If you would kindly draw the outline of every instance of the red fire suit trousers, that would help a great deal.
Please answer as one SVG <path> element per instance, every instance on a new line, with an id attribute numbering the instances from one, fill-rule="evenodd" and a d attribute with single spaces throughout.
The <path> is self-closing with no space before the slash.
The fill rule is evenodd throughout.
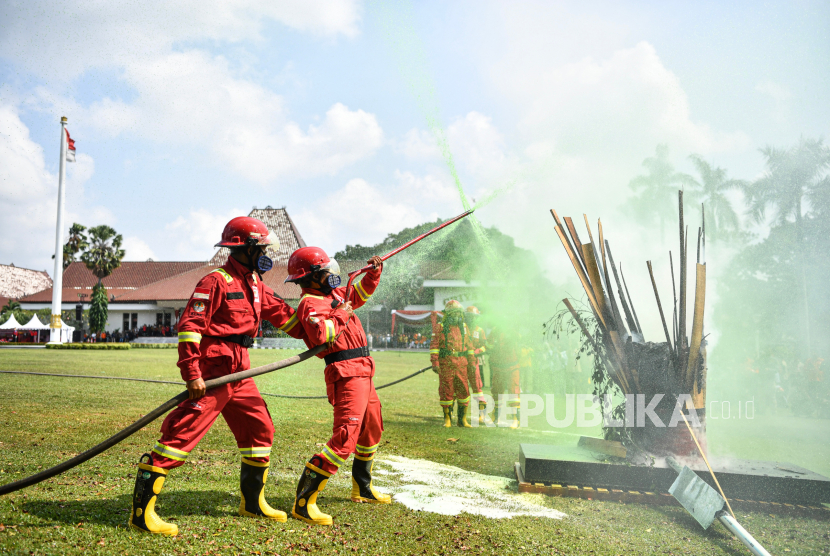
<path id="1" fill-rule="evenodd" d="M 468 379 L 468 363 L 466 357 L 445 357 L 439 359 L 439 397 L 441 406 L 452 406 L 454 400 L 457 400 L 459 406 L 465 406 L 469 404 L 470 398 Z"/>
<path id="2" fill-rule="evenodd" d="M 519 407 L 520 395 L 521 391 L 520 384 L 520 370 L 518 366 L 506 369 L 493 369 L 491 393 L 497 404 L 499 394 L 506 394 L 506 398 L 508 406 Z"/>
<path id="3" fill-rule="evenodd" d="M 473 372 L 468 369 L 468 386 L 472 397 L 481 401 L 483 401 L 483 383 L 481 377 L 481 373 L 483 369 L 483 361 L 477 357 L 475 371 Z"/>
<path id="4" fill-rule="evenodd" d="M 265 402 L 262 398 L 253 380 L 249 378 L 238 382 L 225 385 L 208 390 L 205 395 L 197 400 L 185 400 L 175 409 L 167 415 L 161 427 L 162 436 L 153 449 L 153 465 L 165 469 L 175 468 L 183 464 L 191 452 L 221 414 L 235 437 L 241 456 L 257 462 L 268 462 L 273 440 L 274 430 L 273 422 Z"/>
<path id="5" fill-rule="evenodd" d="M 317 455 L 323 463 L 323 470 L 333 475 L 352 453 L 367 459 L 374 457 L 381 439 L 383 427 L 381 404 L 376 393 L 372 377 L 366 376 L 353 376 L 351 377 L 342 377 L 335 381 L 327 384 L 327 397 L 334 410 L 333 433 L 331 438 Z"/>

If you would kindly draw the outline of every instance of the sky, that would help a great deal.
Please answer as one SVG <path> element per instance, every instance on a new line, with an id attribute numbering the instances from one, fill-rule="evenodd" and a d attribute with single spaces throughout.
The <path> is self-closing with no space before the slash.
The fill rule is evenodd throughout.
<path id="1" fill-rule="evenodd" d="M 678 169 L 692 172 L 688 156 L 694 152 L 738 178 L 751 179 L 763 171 L 762 146 L 790 146 L 801 137 L 827 137 L 830 123 L 830 4 L 822 1 L 716 2 L 571 2 L 284 0 L 278 3 L 241 0 L 78 2 L 1 0 L 0 15 L 0 263 L 53 271 L 60 119 L 64 115 L 77 148 L 77 163 L 68 164 L 66 223 L 109 224 L 124 236 L 127 260 L 208 260 L 226 221 L 255 207 L 286 206 L 306 241 L 334 252 L 349 244 L 373 244 L 405 227 L 461 213 L 462 203 L 447 162 L 449 153 L 466 196 L 477 200 L 496 194 L 476 215 L 484 225 L 495 226 L 535 253 L 552 277 L 573 274 L 554 233 L 550 207 L 562 215 L 602 217 L 607 238 L 613 238 L 615 257 L 639 268 L 648 257 L 661 262 L 674 243 L 631 221 L 623 209 L 630 179 L 642 172 L 641 162 L 665 142 Z M 641 271 L 630 280 L 645 287 L 647 275 Z M 440 150 L 435 137 L 446 139 L 447 151 Z"/>

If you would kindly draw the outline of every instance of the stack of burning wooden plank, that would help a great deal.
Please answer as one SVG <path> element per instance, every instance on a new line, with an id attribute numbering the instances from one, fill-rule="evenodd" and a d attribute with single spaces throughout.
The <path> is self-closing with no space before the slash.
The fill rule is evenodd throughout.
<path id="1" fill-rule="evenodd" d="M 689 394 L 702 424 L 705 418 L 706 365 L 703 326 L 706 274 L 705 251 L 705 220 L 697 232 L 697 263 L 695 269 L 695 295 L 690 339 L 687 335 L 687 273 L 688 227 L 684 224 L 683 191 L 678 191 L 680 244 L 679 299 L 671 251 L 669 255 L 672 278 L 673 300 L 671 331 L 660 300 L 651 261 L 647 263 L 666 342 L 646 342 L 620 265 L 618 270 L 613 258 L 609 242 L 605 239 L 601 220 L 597 221 L 597 244 L 586 214 L 584 218 L 589 242 L 582 243 L 571 218 L 561 219 L 555 210 L 550 209 L 556 224 L 556 231 L 584 289 L 588 305 L 595 321 L 597 333 L 593 334 L 569 299 L 562 300 L 589 342 L 594 355 L 610 378 L 624 394 L 643 394 L 647 403 L 659 394 L 664 396 L 655 411 L 666 423 L 670 419 L 679 395 Z M 688 434 L 679 429 L 656 430 L 647 423 L 643 430 L 632 430 L 630 437 L 647 452 L 693 455 L 695 451 Z"/>

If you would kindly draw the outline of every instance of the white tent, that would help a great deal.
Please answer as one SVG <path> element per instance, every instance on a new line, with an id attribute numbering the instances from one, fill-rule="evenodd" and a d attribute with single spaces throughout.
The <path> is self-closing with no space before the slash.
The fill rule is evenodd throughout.
<path id="1" fill-rule="evenodd" d="M 39 321 L 38 317 L 35 314 L 30 321 L 26 324 L 18 327 L 19 329 L 28 330 L 50 330 L 49 326 L 46 325 Z"/>
<path id="2" fill-rule="evenodd" d="M 8 320 L 0 326 L 0 329 L 20 329 L 21 325 L 16 320 L 13 313 Z"/>
<path id="3" fill-rule="evenodd" d="M 61 343 L 71 342 L 75 328 L 70 326 L 69 326 L 60 319 L 61 329 L 61 334 L 60 332 L 61 339 Z M 51 328 L 47 326 L 47 329 Z"/>

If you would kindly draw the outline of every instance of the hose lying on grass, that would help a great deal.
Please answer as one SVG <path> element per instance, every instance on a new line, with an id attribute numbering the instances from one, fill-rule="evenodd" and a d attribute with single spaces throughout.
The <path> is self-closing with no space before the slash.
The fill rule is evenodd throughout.
<path id="1" fill-rule="evenodd" d="M 189 392 L 185 391 L 161 405 L 132 424 L 101 443 L 58 465 L 17 481 L 0 486 L 0 495 L 4 495 L 41 482 L 73 468 L 94 457 L 125 439 L 170 410 L 189 397 Z M 266 365 L 214 379 L 205 382 L 207 390 L 213 388 L 288 367 L 313 357 L 327 346 L 321 345 L 286 359 Z M 20 371 L 0 371 L 5 374 L 25 374 L 29 375 L 133 381 L 181 385 L 179 382 L 134 378 L 87 375 L 74 375 Z M 376 390 L 388 387 L 412 378 L 432 368 L 431 365 L 407 376 L 380 386 Z M 326 399 L 328 396 L 296 396 L 262 393 L 260 394 L 267 396 L 296 399 Z"/>
<path id="2" fill-rule="evenodd" d="M 26 371 L 10 371 L 0 370 L 0 374 L 19 374 L 71 378 L 80 378 L 95 379 L 112 380 L 135 381 L 162 384 L 181 385 L 181 381 L 170 381 L 124 377 L 101 376 L 91 375 L 78 375 L 58 373 L 46 373 Z M 259 392 L 263 396 L 292 399 L 327 399 L 327 395 L 315 396 L 301 396 L 277 394 L 264 392 Z M 394 385 L 412 378 L 432 368 L 428 366 L 402 378 L 376 387 L 375 390 L 379 390 Z"/>
<path id="3" fill-rule="evenodd" d="M 0 486 L 0 495 L 4 495 L 38 483 L 64 472 L 94 457 L 125 439 L 170 410 L 189 397 L 189 393 L 184 391 L 161 405 L 132 424 L 101 443 L 62 463 L 33 475 L 11 483 Z M 322 344 L 299 354 L 277 362 L 206 381 L 205 385 L 207 389 L 213 388 L 288 367 L 308 359 L 328 348 L 328 344 Z"/>

